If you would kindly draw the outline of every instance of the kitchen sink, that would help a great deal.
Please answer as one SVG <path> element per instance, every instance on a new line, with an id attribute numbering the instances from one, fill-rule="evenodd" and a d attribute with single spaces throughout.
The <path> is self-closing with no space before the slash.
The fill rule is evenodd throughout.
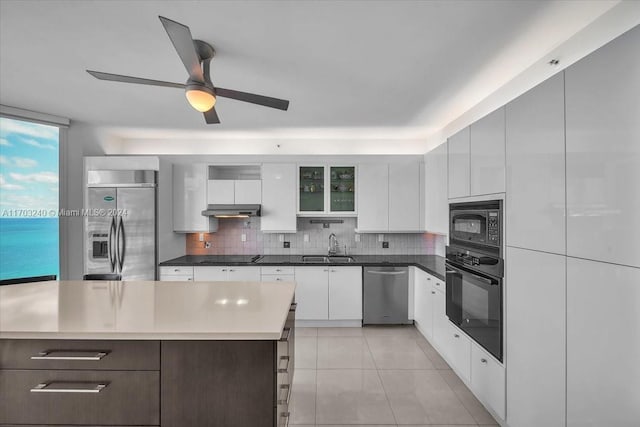
<path id="1" fill-rule="evenodd" d="M 349 263 L 356 262 L 354 258 L 350 256 L 330 256 L 328 257 L 327 257 L 330 263 Z"/>
<path id="2" fill-rule="evenodd" d="M 324 256 L 303 256 L 302 259 L 303 263 L 327 263 L 329 262 L 328 257 Z"/>

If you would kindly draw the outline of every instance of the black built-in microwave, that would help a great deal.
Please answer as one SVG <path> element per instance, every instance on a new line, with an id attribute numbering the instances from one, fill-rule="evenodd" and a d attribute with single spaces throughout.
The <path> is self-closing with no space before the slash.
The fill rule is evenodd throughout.
<path id="1" fill-rule="evenodd" d="M 453 245 L 472 248 L 502 256 L 502 200 L 493 200 L 491 201 L 456 203 L 450 204 L 450 244 Z"/>

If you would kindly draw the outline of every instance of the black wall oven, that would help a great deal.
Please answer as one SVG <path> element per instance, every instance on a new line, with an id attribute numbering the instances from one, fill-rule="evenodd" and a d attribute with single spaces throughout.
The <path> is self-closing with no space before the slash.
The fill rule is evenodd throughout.
<path id="1" fill-rule="evenodd" d="M 483 202 L 459 203 L 450 204 L 450 245 L 446 249 L 446 312 L 448 319 L 499 360 L 503 360 L 503 277 L 504 267 L 502 257 L 502 200 Z"/>

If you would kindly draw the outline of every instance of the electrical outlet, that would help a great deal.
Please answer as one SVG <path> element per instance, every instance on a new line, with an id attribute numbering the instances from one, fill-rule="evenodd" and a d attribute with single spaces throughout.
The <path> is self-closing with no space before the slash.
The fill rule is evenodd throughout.
<path id="1" fill-rule="evenodd" d="M 378 240 L 379 242 L 383 242 L 384 240 L 384 234 L 378 234 Z"/>
<path id="2" fill-rule="evenodd" d="M 211 242 L 204 242 L 204 247 L 207 248 L 211 248 Z"/>
<path id="3" fill-rule="evenodd" d="M 286 248 L 290 248 L 290 243 L 289 241 L 285 241 L 284 243 L 283 241 L 283 247 Z"/>
<path id="4" fill-rule="evenodd" d="M 204 233 L 199 233 L 199 241 L 202 242 L 204 241 Z"/>
<path id="5" fill-rule="evenodd" d="M 247 239 L 246 234 L 242 233 L 244 234 L 241 234 L 241 240 L 242 242 L 246 242 Z"/>
<path id="6" fill-rule="evenodd" d="M 382 247 L 385 248 L 389 248 L 389 242 L 387 241 L 383 241 L 382 243 Z"/>
<path id="7" fill-rule="evenodd" d="M 304 234 L 303 237 L 304 242 L 309 242 L 309 234 Z"/>
<path id="8" fill-rule="evenodd" d="M 284 242 L 284 234 L 279 234 L 278 237 L 279 242 Z"/>
<path id="9" fill-rule="evenodd" d="M 355 242 L 360 242 L 361 240 L 360 236 L 359 234 L 355 234 Z"/>

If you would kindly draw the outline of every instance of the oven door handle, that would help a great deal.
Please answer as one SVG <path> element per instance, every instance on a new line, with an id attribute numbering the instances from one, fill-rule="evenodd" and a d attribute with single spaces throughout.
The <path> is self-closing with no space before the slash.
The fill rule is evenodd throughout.
<path id="1" fill-rule="evenodd" d="M 467 269 L 459 267 L 455 267 L 449 263 L 446 263 L 446 274 L 463 274 L 463 273 L 471 275 L 475 279 L 489 284 L 490 285 L 498 285 L 498 281 L 495 279 L 491 279 L 487 277 L 477 274 Z"/>

